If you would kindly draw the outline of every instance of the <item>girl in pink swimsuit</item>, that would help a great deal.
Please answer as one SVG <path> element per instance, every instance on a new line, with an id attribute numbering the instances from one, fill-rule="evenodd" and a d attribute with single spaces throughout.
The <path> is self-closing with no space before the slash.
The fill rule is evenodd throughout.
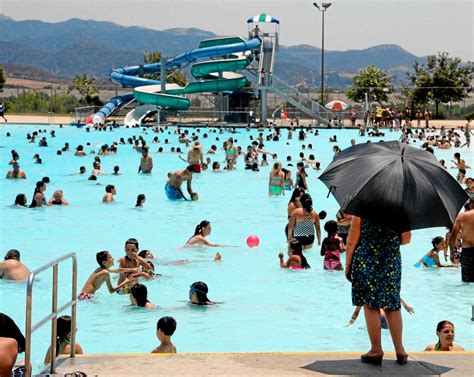
<path id="1" fill-rule="evenodd" d="M 280 264 L 281 268 L 287 268 L 295 270 L 309 269 L 310 267 L 305 257 L 302 252 L 302 246 L 300 242 L 296 240 L 292 240 L 289 244 L 288 249 L 289 258 L 288 258 L 287 262 L 284 262 L 284 256 L 283 251 L 279 253 Z"/>

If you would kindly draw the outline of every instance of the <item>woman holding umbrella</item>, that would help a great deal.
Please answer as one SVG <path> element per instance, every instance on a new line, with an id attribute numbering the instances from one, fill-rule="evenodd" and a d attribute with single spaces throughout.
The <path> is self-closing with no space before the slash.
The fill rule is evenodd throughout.
<path id="1" fill-rule="evenodd" d="M 453 177 L 441 166 L 432 153 L 411 147 L 398 141 L 377 143 L 357 144 L 341 152 L 319 178 L 330 190 L 340 205 L 343 211 L 353 216 L 346 246 L 346 277 L 352 284 L 352 301 L 354 306 L 363 306 L 371 345 L 369 352 L 361 357 L 362 362 L 377 364 L 382 363 L 383 353 L 381 344 L 380 315 L 380 308 L 384 309 L 397 356 L 397 363 L 404 364 L 408 361 L 402 342 L 402 319 L 400 311 L 401 263 L 400 246 L 410 242 L 411 230 L 433 227 L 445 226 L 451 228 L 456 216 L 466 201 L 467 195 Z"/>
<path id="2" fill-rule="evenodd" d="M 400 246 L 409 243 L 411 236 L 410 232 L 400 233 L 389 228 L 359 217 L 353 216 L 346 248 L 347 255 L 345 273 L 348 280 L 352 282 L 352 301 L 354 306 L 363 306 L 371 345 L 369 352 L 361 356 L 361 362 L 373 364 L 381 364 L 383 357 L 383 352 L 381 342 L 381 322 L 380 309 L 384 309 L 396 353 L 397 363 L 404 364 L 408 361 L 402 342 L 402 319 L 400 307 L 401 267 Z"/>

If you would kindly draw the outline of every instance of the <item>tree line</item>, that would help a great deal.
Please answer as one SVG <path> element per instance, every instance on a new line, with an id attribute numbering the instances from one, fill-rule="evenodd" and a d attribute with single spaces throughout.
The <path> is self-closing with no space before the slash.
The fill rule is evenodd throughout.
<path id="1" fill-rule="evenodd" d="M 459 58 L 450 57 L 448 53 L 439 53 L 435 55 L 431 55 L 426 58 L 426 62 L 421 64 L 417 62 L 413 65 L 413 71 L 406 74 L 410 87 L 403 88 L 402 96 L 408 106 L 414 108 L 425 107 L 434 103 L 435 109 L 435 118 L 439 117 L 440 105 L 461 101 L 468 97 L 472 89 L 471 83 L 473 79 L 474 67 L 472 62 L 463 64 Z M 385 72 L 374 66 L 369 66 L 362 70 L 353 78 L 353 82 L 346 92 L 347 96 L 355 102 L 364 103 L 367 97 L 368 103 L 388 104 L 390 95 L 395 91 L 391 79 Z"/>

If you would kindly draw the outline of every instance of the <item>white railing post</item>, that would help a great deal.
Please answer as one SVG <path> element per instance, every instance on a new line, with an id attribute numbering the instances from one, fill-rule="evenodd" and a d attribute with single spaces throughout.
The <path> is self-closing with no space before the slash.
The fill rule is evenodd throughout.
<path id="1" fill-rule="evenodd" d="M 56 349 L 57 327 L 57 315 L 71 306 L 71 357 L 74 357 L 75 341 L 76 317 L 77 275 L 77 257 L 75 253 L 70 253 L 62 257 L 58 258 L 43 266 L 33 271 L 29 276 L 27 286 L 26 309 L 25 338 L 25 375 L 28 377 L 32 376 L 31 353 L 31 339 L 32 333 L 50 321 L 52 326 L 51 333 L 51 337 L 50 354 L 51 358 L 50 373 L 54 375 L 56 364 Z M 50 268 L 53 267 L 52 307 L 50 314 L 43 318 L 33 325 L 32 322 L 32 296 L 33 286 L 36 275 Z M 72 259 L 72 299 L 58 309 L 57 304 L 58 276 L 59 263 L 67 259 Z"/>
<path id="2" fill-rule="evenodd" d="M 56 359 L 57 335 L 57 296 L 58 274 L 58 264 L 53 264 L 53 279 L 52 300 L 52 304 L 51 313 L 55 315 L 53 317 L 51 320 L 51 337 L 50 358 L 51 362 L 50 367 L 50 373 L 53 374 L 55 373 Z"/>

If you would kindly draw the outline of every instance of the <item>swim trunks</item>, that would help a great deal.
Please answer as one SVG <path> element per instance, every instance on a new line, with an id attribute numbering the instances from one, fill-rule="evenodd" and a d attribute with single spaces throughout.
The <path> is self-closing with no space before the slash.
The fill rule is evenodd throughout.
<path id="1" fill-rule="evenodd" d="M 474 283 L 474 247 L 468 247 L 470 248 L 463 247 L 460 259 L 461 265 L 461 273 L 463 282 Z"/>
<path id="2" fill-rule="evenodd" d="M 282 194 L 283 193 L 283 189 L 279 186 L 269 186 L 269 190 L 270 194 L 277 196 Z"/>
<path id="3" fill-rule="evenodd" d="M 78 296 L 77 295 L 77 299 L 81 301 L 86 300 L 90 300 L 94 299 L 94 295 L 89 293 L 83 292 L 84 291 L 80 292 Z"/>
<path id="4" fill-rule="evenodd" d="M 311 245 L 314 243 L 314 239 L 315 239 L 314 235 L 310 235 L 312 236 L 294 236 L 295 239 L 299 241 L 302 246 Z"/>
<path id="5" fill-rule="evenodd" d="M 184 199 L 182 194 L 174 187 L 167 183 L 165 186 L 165 191 L 166 195 L 169 200 L 180 200 Z"/>
<path id="6" fill-rule="evenodd" d="M 192 165 L 193 169 L 193 172 L 196 173 L 201 173 L 202 169 L 202 168 L 201 164 L 194 164 Z"/>

